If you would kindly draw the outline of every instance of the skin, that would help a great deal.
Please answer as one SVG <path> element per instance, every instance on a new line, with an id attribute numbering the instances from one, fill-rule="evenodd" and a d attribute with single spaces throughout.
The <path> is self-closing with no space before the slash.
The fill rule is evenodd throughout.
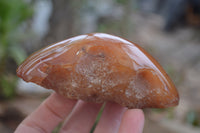
<path id="1" fill-rule="evenodd" d="M 16 133 L 50 133 L 60 122 L 65 121 L 59 133 L 89 133 L 95 121 L 97 115 L 102 105 L 93 103 L 88 103 L 81 101 L 71 100 L 63 97 L 53 92 L 45 101 L 18 126 L 15 132 Z M 113 103 L 106 103 L 105 107 L 99 122 L 94 132 L 95 133 L 103 133 L 101 132 L 108 133 L 142 133 L 144 125 L 144 114 L 142 110 L 138 109 L 128 109 L 117 104 Z"/>

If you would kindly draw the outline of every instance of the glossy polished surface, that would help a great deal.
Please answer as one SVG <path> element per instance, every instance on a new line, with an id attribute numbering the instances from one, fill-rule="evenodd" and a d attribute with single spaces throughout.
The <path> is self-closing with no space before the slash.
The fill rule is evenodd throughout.
<path id="1" fill-rule="evenodd" d="M 98 102 L 112 101 L 131 108 L 163 108 L 177 105 L 179 101 L 179 97 L 176 88 L 165 72 L 161 67 L 149 54 L 136 44 L 118 37 L 112 35 L 101 33 L 93 33 L 95 34 L 80 35 L 49 46 L 35 53 L 25 60 L 23 64 L 18 67 L 17 75 L 26 81 L 35 83 L 49 89 L 53 89 L 60 94 L 72 99 L 81 99 L 87 101 L 95 102 L 100 103 Z"/>

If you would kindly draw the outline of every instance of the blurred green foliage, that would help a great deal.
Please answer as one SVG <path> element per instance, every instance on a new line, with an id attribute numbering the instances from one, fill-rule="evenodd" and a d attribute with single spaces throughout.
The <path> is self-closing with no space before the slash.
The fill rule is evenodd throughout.
<path id="1" fill-rule="evenodd" d="M 63 124 L 63 122 L 59 123 L 56 127 L 51 133 L 59 133 L 60 130 Z"/>
<path id="2" fill-rule="evenodd" d="M 117 3 L 122 4 L 127 4 L 128 0 L 116 0 Z"/>
<path id="3" fill-rule="evenodd" d="M 29 3 L 24 0 L 0 0 L 0 98 L 9 98 L 13 96 L 15 92 L 14 90 L 16 82 L 16 77 L 10 73 L 10 71 L 7 66 L 10 59 L 11 60 L 16 64 L 20 63 L 24 60 L 26 56 L 25 52 L 20 45 L 18 37 L 20 32 L 22 32 L 22 28 L 24 23 L 33 15 L 33 9 L 31 5 L 31 3 Z"/>
<path id="4" fill-rule="evenodd" d="M 194 111 L 189 111 L 186 116 L 186 122 L 189 124 L 193 126 L 200 126 L 200 118 L 199 120 L 200 117 L 198 113 Z"/>
<path id="5" fill-rule="evenodd" d="M 135 1 L 129 0 L 116 0 L 116 4 L 117 3 L 123 7 L 124 7 L 123 15 L 121 17 L 119 14 L 118 18 L 110 17 L 101 18 L 98 23 L 99 23 L 97 28 L 97 32 L 103 32 L 112 34 L 125 37 L 125 38 L 129 36 L 131 32 L 132 33 L 135 30 L 134 25 L 131 20 L 131 16 L 133 11 L 135 10 L 135 6 L 137 6 L 137 4 L 133 2 Z"/>
<path id="6" fill-rule="evenodd" d="M 152 108 L 151 110 L 156 113 L 160 114 L 164 113 L 162 114 L 166 116 L 166 118 L 170 119 L 174 119 L 175 118 L 174 113 L 174 107 L 170 107 L 168 108 Z"/>

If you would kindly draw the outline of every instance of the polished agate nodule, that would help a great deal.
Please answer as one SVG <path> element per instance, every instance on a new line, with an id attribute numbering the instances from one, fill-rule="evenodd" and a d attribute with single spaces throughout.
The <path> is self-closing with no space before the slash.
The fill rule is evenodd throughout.
<path id="1" fill-rule="evenodd" d="M 112 35 L 101 33 L 95 33 L 93 34 L 81 35 L 57 43 L 49 46 L 33 54 L 22 63 L 17 70 L 17 75 L 26 81 L 35 83 L 48 89 L 52 89 L 61 95 L 71 99 L 81 99 L 85 101 L 100 103 L 108 101 L 115 102 L 129 108 L 161 108 L 174 106 L 178 104 L 179 98 L 176 88 L 165 72 L 157 62 L 149 54 L 136 44 L 118 37 Z"/>

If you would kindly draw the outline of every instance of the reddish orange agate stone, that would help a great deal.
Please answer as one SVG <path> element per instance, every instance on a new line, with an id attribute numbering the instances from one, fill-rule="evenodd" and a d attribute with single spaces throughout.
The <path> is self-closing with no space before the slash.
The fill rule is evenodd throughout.
<path id="1" fill-rule="evenodd" d="M 116 36 L 102 33 L 93 33 L 95 34 L 80 35 L 57 43 L 49 46 L 33 54 L 22 63 L 17 70 L 17 75 L 26 81 L 35 83 L 48 89 L 52 89 L 61 95 L 71 99 L 81 99 L 85 101 L 100 103 L 108 101 L 115 102 L 129 108 L 163 108 L 177 105 L 179 101 L 179 96 L 173 83 L 155 59 L 139 46 L 131 42 Z"/>

